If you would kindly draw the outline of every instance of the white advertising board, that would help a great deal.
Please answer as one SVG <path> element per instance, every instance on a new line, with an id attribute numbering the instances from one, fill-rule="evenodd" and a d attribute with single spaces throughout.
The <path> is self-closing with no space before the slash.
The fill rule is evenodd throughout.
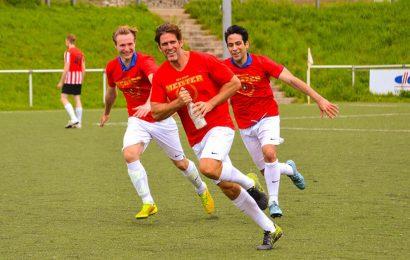
<path id="1" fill-rule="evenodd" d="M 371 69 L 370 72 L 370 78 L 369 82 L 370 92 L 374 94 L 386 94 L 391 93 L 397 95 L 402 91 L 410 91 L 410 69 Z"/>

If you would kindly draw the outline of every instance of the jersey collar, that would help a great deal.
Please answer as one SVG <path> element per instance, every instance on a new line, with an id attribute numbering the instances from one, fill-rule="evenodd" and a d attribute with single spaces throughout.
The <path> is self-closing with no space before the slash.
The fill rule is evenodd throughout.
<path id="1" fill-rule="evenodd" d="M 127 71 L 129 70 L 136 65 L 136 62 L 138 57 L 136 52 L 134 52 L 132 56 L 131 62 L 130 63 L 128 67 L 124 64 L 120 57 L 118 57 L 118 59 L 120 63 L 122 71 Z"/>
<path id="2" fill-rule="evenodd" d="M 246 62 L 242 65 L 239 65 L 234 62 L 233 58 L 231 58 L 231 63 L 235 66 L 239 68 L 246 68 L 250 66 L 252 64 L 253 60 L 250 54 L 248 52 L 247 54 L 247 58 Z"/>

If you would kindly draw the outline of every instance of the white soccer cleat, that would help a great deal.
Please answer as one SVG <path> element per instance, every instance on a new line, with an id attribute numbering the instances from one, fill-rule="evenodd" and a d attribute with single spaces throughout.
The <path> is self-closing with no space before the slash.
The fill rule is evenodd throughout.
<path id="1" fill-rule="evenodd" d="M 78 121 L 74 122 L 72 122 L 71 119 L 65 127 L 66 129 L 73 128 L 80 123 Z"/>

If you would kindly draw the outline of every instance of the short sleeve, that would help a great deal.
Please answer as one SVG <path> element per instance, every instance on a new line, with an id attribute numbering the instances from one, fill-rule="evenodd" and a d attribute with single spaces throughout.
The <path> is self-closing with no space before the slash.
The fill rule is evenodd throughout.
<path id="1" fill-rule="evenodd" d="M 265 71 L 267 71 L 269 74 L 271 76 L 277 79 L 278 79 L 280 75 L 284 68 L 284 66 L 273 61 L 267 57 L 263 56 L 260 56 L 260 61 Z"/>
<path id="2" fill-rule="evenodd" d="M 113 67 L 111 63 L 108 63 L 105 70 L 107 79 L 108 85 L 113 88 L 115 87 L 115 83 L 113 77 Z"/>
<path id="3" fill-rule="evenodd" d="M 154 74 L 152 85 L 151 102 L 163 103 L 167 103 L 168 102 L 167 97 L 167 95 L 164 87 L 162 83 L 161 84 L 160 76 L 157 72 L 156 74 Z"/>
<path id="4" fill-rule="evenodd" d="M 210 78 L 212 78 L 218 85 L 220 87 L 231 80 L 234 75 L 234 74 L 229 67 L 225 65 L 222 61 L 219 60 L 215 57 L 211 55 L 205 55 L 206 59 L 208 68 L 210 73 Z"/>
<path id="5" fill-rule="evenodd" d="M 147 77 L 151 74 L 153 74 L 157 71 L 158 67 L 155 62 L 155 61 L 152 57 L 147 55 L 148 56 L 141 56 L 143 57 L 142 59 L 141 68 L 144 73 Z"/>

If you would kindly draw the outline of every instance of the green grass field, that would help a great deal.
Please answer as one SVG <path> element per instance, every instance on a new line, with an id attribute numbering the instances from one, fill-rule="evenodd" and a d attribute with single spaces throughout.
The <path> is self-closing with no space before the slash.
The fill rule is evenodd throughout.
<path id="1" fill-rule="evenodd" d="M 409 259 L 410 228 L 409 211 L 410 186 L 409 173 L 410 104 L 385 104 L 341 103 L 341 116 L 334 120 L 320 119 L 315 105 L 281 105 L 282 123 L 282 136 L 286 141 L 279 149 L 279 160 L 294 159 L 307 180 L 307 190 L 297 190 L 286 176 L 282 178 L 280 196 L 284 217 L 277 221 L 284 228 L 285 235 L 274 250 L 260 253 L 254 249 L 261 242 L 262 233 L 254 223 L 235 208 L 210 181 L 206 180 L 215 198 L 217 213 L 212 218 L 205 214 L 192 188 L 155 144 L 151 144 L 141 160 L 148 173 L 151 190 L 159 208 L 158 214 L 142 221 L 132 218 L 141 205 L 129 180 L 121 154 L 122 138 L 125 129 L 126 109 L 113 110 L 110 124 L 103 128 L 96 126 L 102 110 L 85 110 L 83 129 L 64 130 L 67 117 L 63 110 L 39 111 L 0 112 L 0 165 L 1 173 L 0 192 L 0 259 L 32 258 L 36 259 L 69 258 L 143 259 L 148 257 L 181 259 L 200 258 L 248 259 L 258 257 L 298 259 Z M 234 164 L 245 172 L 256 171 L 237 134 L 231 155 Z M 182 139 L 188 157 L 194 158 L 183 134 Z"/>

